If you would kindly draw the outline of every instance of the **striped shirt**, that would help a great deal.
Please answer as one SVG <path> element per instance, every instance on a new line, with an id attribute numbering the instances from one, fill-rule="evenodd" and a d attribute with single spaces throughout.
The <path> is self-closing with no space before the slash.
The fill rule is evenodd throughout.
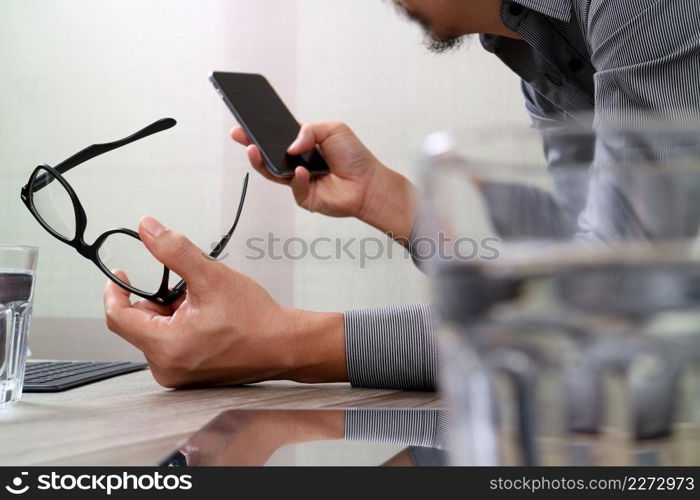
<path id="1" fill-rule="evenodd" d="M 520 76 L 526 108 L 535 127 L 541 130 L 549 167 L 559 164 L 592 162 L 596 145 L 592 142 L 572 148 L 549 133 L 573 122 L 588 127 L 635 127 L 650 116 L 665 122 L 686 125 L 700 125 L 700 0 L 504 0 L 501 9 L 502 23 L 520 35 L 521 40 L 492 35 L 481 35 L 481 44 Z M 346 312 L 345 317 L 345 343 L 349 379 L 354 386 L 422 390 L 436 389 L 439 360 L 430 308 L 427 304 Z M 566 235 L 576 231 L 571 224 L 578 219 L 564 212 L 551 226 Z M 545 196 L 537 200 L 538 194 L 521 192 L 541 211 L 545 212 L 553 206 Z M 411 234 L 413 240 L 422 234 L 418 223 Z"/>
<path id="2" fill-rule="evenodd" d="M 351 409 L 345 411 L 345 439 L 349 441 L 383 443 L 390 443 L 405 446 L 414 446 L 426 448 L 445 448 L 447 443 L 447 428 L 446 415 L 444 411 L 433 409 Z"/>

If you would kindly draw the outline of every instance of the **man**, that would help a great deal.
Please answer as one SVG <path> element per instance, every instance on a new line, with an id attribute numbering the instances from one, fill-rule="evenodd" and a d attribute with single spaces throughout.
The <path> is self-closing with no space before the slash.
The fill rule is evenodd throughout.
<path id="1" fill-rule="evenodd" d="M 428 305 L 418 305 L 341 313 L 317 313 L 286 308 L 274 302 L 258 284 L 221 263 L 208 261 L 191 242 L 147 217 L 140 222 L 139 233 L 149 252 L 188 282 L 188 296 L 170 308 L 143 301 L 131 305 L 128 293 L 109 282 L 104 295 L 107 326 L 145 353 L 157 382 L 169 387 L 245 383 L 274 379 L 290 379 L 308 383 L 346 381 L 359 386 L 431 390 L 436 387 L 437 355 Z M 457 47 L 463 36 L 480 32 L 483 46 L 521 76 L 525 103 L 535 126 L 541 130 L 550 167 L 572 160 L 593 162 L 595 143 L 566 145 L 549 132 L 572 122 L 589 127 L 634 125 L 641 114 L 676 123 L 695 124 L 700 122 L 700 2 L 684 0 L 394 0 L 398 7 L 427 30 L 429 46 L 438 53 Z M 307 210 L 337 217 L 356 217 L 404 242 L 416 237 L 417 204 L 413 186 L 406 179 L 379 162 L 346 125 L 338 123 L 306 124 L 289 152 L 297 155 L 319 146 L 333 173 L 314 179 L 301 167 L 290 181 L 270 177 L 258 152 L 239 127 L 232 132 L 233 139 L 247 146 L 251 165 L 270 180 L 290 185 L 297 203 Z"/>

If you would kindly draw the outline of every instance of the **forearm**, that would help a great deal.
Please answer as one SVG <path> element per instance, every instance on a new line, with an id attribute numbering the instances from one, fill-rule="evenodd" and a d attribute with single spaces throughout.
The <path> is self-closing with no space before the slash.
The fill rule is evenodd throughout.
<path id="1" fill-rule="evenodd" d="M 286 351 L 284 371 L 276 378 L 292 380 L 304 383 L 319 383 L 348 382 L 348 376 L 345 355 L 344 326 L 344 318 L 342 313 L 325 313 L 288 309 L 289 325 L 289 330 L 285 335 L 286 343 L 278 348 Z"/>
<path id="2" fill-rule="evenodd" d="M 283 364 L 275 378 L 311 383 L 351 382 L 353 386 L 395 389 L 422 390 L 434 390 L 437 384 L 438 353 L 429 305 L 421 304 L 367 310 L 351 311 L 344 313 L 324 313 L 287 309 L 286 331 L 276 346 Z"/>
<path id="3" fill-rule="evenodd" d="M 417 215 L 417 195 L 415 186 L 404 176 L 386 167 L 381 167 L 371 179 L 361 213 L 357 215 L 359 219 L 389 235 L 397 241 L 406 245 Z"/>
<path id="4" fill-rule="evenodd" d="M 296 410 L 292 412 L 285 412 L 277 426 L 279 428 L 285 427 L 293 429 L 292 438 L 287 443 L 331 440 L 340 440 L 345 438 L 345 410 L 329 410 L 323 411 L 311 410 L 305 411 Z"/>

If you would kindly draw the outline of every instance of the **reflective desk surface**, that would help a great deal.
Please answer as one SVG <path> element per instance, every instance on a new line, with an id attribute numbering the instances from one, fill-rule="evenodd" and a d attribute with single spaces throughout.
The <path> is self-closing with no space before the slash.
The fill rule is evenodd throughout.
<path id="1" fill-rule="evenodd" d="M 351 388 L 346 384 L 303 385 L 290 382 L 274 382 L 237 387 L 175 391 L 162 388 L 153 380 L 149 371 L 141 371 L 63 392 L 51 394 L 25 394 L 21 402 L 11 407 L 0 410 L 0 440 L 3 444 L 0 465 L 155 465 L 181 451 L 192 453 L 192 439 L 199 440 L 202 435 L 200 429 L 207 435 L 210 421 L 217 430 L 222 422 L 236 434 L 238 429 L 256 415 L 254 427 L 262 428 L 263 421 L 269 424 L 283 412 L 231 412 L 237 410 L 287 409 L 292 410 L 371 408 L 440 408 L 440 401 L 435 393 L 425 393 Z M 343 411 L 312 413 L 320 419 L 316 430 L 326 429 L 329 433 L 318 437 L 319 441 L 336 441 L 342 439 Z M 380 451 L 366 451 L 375 465 L 391 459 L 400 448 L 385 447 Z M 289 451 L 272 452 L 271 463 L 296 463 Z M 287 423 L 301 419 L 309 423 L 308 413 L 284 412 L 288 416 Z M 348 443 L 347 447 L 350 463 L 357 458 L 356 446 Z M 292 424 L 277 422 L 276 428 L 289 429 Z M 294 456 L 309 456 L 304 449 L 294 452 Z"/>
<path id="2" fill-rule="evenodd" d="M 172 467 L 222 466 L 442 466 L 450 464 L 445 433 L 445 411 L 437 409 L 385 409 L 311 410 L 230 410 L 222 413 L 180 444 L 160 465 Z"/>

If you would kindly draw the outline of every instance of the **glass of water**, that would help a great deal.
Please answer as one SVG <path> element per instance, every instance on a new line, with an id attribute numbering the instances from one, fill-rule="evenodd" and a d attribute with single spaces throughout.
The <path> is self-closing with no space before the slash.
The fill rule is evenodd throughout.
<path id="1" fill-rule="evenodd" d="M 31 322 L 33 295 L 38 249 L 24 246 L 0 246 L 0 407 L 17 402 L 21 398 L 28 346 L 28 334 Z"/>
<path id="2" fill-rule="evenodd" d="M 417 228 L 423 241 L 433 240 L 436 251 L 422 260 L 432 279 L 442 358 L 441 387 L 448 404 L 453 463 L 460 465 L 700 465 L 700 158 L 700 132 L 664 129 L 629 131 L 478 131 L 465 135 L 439 133 L 426 140 L 423 183 L 427 198 Z"/>

